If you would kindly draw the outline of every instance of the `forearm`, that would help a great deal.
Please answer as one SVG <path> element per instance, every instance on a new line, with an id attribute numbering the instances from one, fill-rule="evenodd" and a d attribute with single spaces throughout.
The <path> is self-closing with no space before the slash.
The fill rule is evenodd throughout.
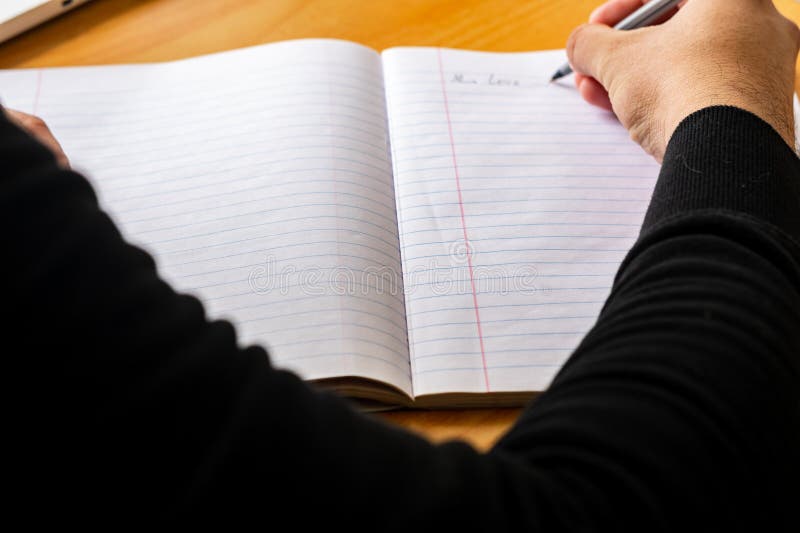
<path id="1" fill-rule="evenodd" d="M 227 520 L 287 520 L 345 526 L 350 530 L 404 530 L 415 525 L 491 529 L 497 515 L 496 479 L 501 461 L 483 457 L 463 443 L 436 448 L 422 439 L 357 413 L 343 399 L 316 391 L 295 376 L 272 368 L 263 348 L 238 348 L 234 330 L 227 322 L 208 322 L 197 299 L 176 294 L 158 276 L 150 256 L 125 242 L 99 207 L 88 183 L 80 175 L 60 169 L 47 151 L 0 116 L 0 216 L 6 261 L 2 263 L 6 342 L 25 343 L 24 353 L 6 353 L 16 366 L 11 397 L 20 398 L 19 418 L 7 426 L 19 473 L 7 480 L 18 496 L 13 505 L 18 513 L 32 504 L 29 519 L 48 518 L 99 520 L 110 516 L 147 520 L 164 515 L 189 520 L 223 517 Z M 467 515 L 463 506 L 481 511 Z"/>
<path id="2" fill-rule="evenodd" d="M 792 473 L 792 455 L 796 372 L 788 366 L 797 350 L 797 252 L 777 228 L 785 220 L 758 221 L 731 208 L 710 214 L 717 224 L 698 228 L 697 208 L 677 203 L 665 214 L 652 210 L 642 238 L 623 268 L 613 294 L 598 324 L 549 391 L 537 401 L 493 454 L 481 456 L 461 443 L 437 447 L 356 413 L 339 399 L 316 392 L 292 375 L 271 369 L 263 349 L 239 349 L 230 324 L 207 321 L 197 300 L 173 293 L 157 276 L 150 256 L 126 244 L 97 205 L 89 185 L 78 175 L 60 170 L 41 148 L 0 119 L 0 158 L 8 170 L 0 181 L 0 215 L 6 228 L 3 245 L 15 255 L 3 268 L 9 315 L 6 330 L 30 341 L 29 353 L 15 358 L 23 365 L 18 385 L 30 401 L 27 428 L 17 431 L 29 480 L 50 479 L 34 501 L 63 502 L 74 513 L 90 512 L 80 504 L 103 504 L 116 511 L 143 508 L 149 514 L 262 516 L 288 513 L 296 502 L 313 502 L 315 514 L 304 519 L 348 524 L 352 529 L 368 529 L 379 520 L 394 528 L 447 526 L 498 531 L 516 527 L 574 530 L 577 523 L 602 529 L 608 523 L 648 523 L 665 516 L 678 523 L 703 500 L 707 517 L 731 496 L 725 491 L 736 477 L 763 483 L 757 455 L 764 450 L 756 435 L 767 436 L 766 449 Z M 668 161 L 655 200 L 674 197 L 669 179 L 685 175 Z M 763 306 L 735 299 L 739 289 L 765 295 Z M 87 492 L 69 490 L 73 476 L 91 481 Z M 719 331 L 740 335 L 734 343 L 720 336 Z M 738 270 L 728 271 L 734 251 Z M 734 231 L 723 221 L 737 220 Z M 695 269 L 698 257 L 709 262 Z"/>
<path id="3" fill-rule="evenodd" d="M 598 321 L 546 393 L 531 406 L 494 453 L 525 456 L 529 464 L 547 472 L 556 485 L 572 496 L 569 520 L 586 528 L 656 530 L 737 530 L 749 527 L 796 530 L 798 523 L 792 513 L 800 495 L 796 479 L 800 479 L 800 245 L 800 163 L 779 135 L 753 115 L 728 108 L 708 108 L 688 118 L 672 138 L 641 236 L 620 269 L 611 295 Z"/>

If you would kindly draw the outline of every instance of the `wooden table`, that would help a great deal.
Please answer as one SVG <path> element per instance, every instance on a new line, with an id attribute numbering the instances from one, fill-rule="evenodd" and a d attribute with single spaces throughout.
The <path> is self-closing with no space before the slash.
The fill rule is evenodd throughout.
<path id="1" fill-rule="evenodd" d="M 311 37 L 339 38 L 356 41 L 379 50 L 397 45 L 424 45 L 502 51 L 513 51 L 562 48 L 572 28 L 585 20 L 601 0 L 353 0 L 96 0 L 90 4 L 0 46 L 0 68 L 38 67 L 164 61 L 280 40 Z M 519 409 L 487 410 L 464 411 L 397 412 L 384 415 L 387 419 L 419 432 L 436 441 L 456 437 L 465 439 L 482 449 L 489 447 L 518 415 Z M 780 10 L 795 21 L 800 21 L 800 3 L 793 0 L 775 0 Z M 800 69 L 795 86 L 800 90 Z"/>

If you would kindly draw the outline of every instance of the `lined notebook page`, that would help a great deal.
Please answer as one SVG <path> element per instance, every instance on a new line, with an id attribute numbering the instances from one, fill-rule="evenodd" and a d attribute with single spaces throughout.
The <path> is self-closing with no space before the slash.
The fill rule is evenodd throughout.
<path id="1" fill-rule="evenodd" d="M 794 99 L 794 105 L 795 127 L 795 148 L 796 152 L 800 155 L 800 99 L 795 92 Z"/>
<path id="2" fill-rule="evenodd" d="M 569 80 L 562 85 L 546 83 L 565 58 L 564 52 L 501 54 L 422 48 L 398 48 L 383 53 L 396 188 L 414 390 L 416 395 L 450 392 L 491 392 L 543 390 L 595 321 L 621 260 L 635 240 L 659 171 L 658 165 L 632 141 L 613 115 L 584 104 Z"/>
<path id="3" fill-rule="evenodd" d="M 269 347 L 275 364 L 295 370 L 307 379 L 354 375 L 375 378 L 411 392 L 395 210 L 380 59 L 376 51 L 336 40 L 286 42 L 159 65 L 12 71 L 0 72 L 0 94 L 7 106 L 42 115 L 62 143 L 74 166 L 90 177 L 99 192 L 100 199 L 129 239 L 155 254 L 161 274 L 179 290 L 199 295 L 212 316 L 230 318 L 237 325 L 242 344 L 259 343 Z"/>

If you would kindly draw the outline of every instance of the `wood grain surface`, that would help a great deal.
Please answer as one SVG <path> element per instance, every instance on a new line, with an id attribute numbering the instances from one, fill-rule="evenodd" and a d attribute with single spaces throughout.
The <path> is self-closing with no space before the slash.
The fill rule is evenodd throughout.
<path id="1" fill-rule="evenodd" d="M 380 50 L 393 46 L 408 45 L 441 46 L 496 51 L 517 51 L 562 48 L 572 28 L 584 21 L 601 0 L 364 0 L 96 0 L 89 4 L 18 37 L 0 46 L 0 68 L 43 67 L 165 61 L 281 40 L 312 37 L 340 38 L 355 41 Z M 382 415 L 385 419 L 438 441 L 456 438 L 467 440 L 480 449 L 486 449 L 511 425 L 519 413 L 518 409 L 486 409 L 466 411 L 399 411 Z M 775 4 L 789 18 L 800 22 L 800 3 L 796 0 L 776 0 Z M 796 78 L 796 86 L 800 91 L 800 69 Z"/>

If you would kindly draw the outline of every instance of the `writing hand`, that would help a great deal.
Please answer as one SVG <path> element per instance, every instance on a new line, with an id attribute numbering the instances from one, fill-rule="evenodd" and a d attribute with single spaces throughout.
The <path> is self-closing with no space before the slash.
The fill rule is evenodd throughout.
<path id="1" fill-rule="evenodd" d="M 628 31 L 609 28 L 640 7 L 646 0 L 611 0 L 594 11 L 588 24 L 582 25 L 571 34 L 567 46 L 570 63 L 576 73 L 576 82 L 582 95 L 588 102 L 614 111 L 633 139 L 660 161 L 670 138 L 679 123 L 691 113 L 712 105 L 728 105 L 740 107 L 757 115 L 773 126 L 790 146 L 794 146 L 794 121 L 792 107 L 795 62 L 800 44 L 800 32 L 796 24 L 781 15 L 770 0 L 688 0 L 666 18 L 664 24 Z"/>
<path id="2" fill-rule="evenodd" d="M 4 109 L 5 113 L 9 120 L 24 130 L 53 152 L 59 165 L 65 168 L 69 168 L 69 161 L 61 146 L 43 120 L 35 116 L 19 111 L 8 109 Z"/>

